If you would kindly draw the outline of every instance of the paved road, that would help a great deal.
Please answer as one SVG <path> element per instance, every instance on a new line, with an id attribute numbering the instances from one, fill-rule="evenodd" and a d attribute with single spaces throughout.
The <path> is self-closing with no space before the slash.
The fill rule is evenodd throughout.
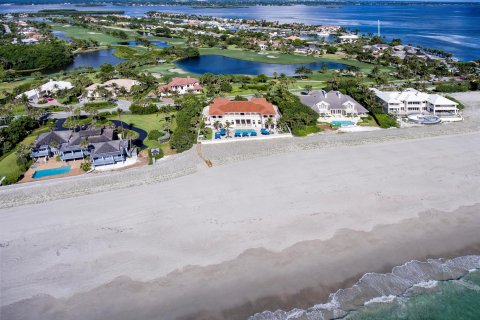
<path id="1" fill-rule="evenodd" d="M 3 24 L 4 28 L 6 34 L 10 34 L 11 32 L 11 30 L 7 24 Z"/>

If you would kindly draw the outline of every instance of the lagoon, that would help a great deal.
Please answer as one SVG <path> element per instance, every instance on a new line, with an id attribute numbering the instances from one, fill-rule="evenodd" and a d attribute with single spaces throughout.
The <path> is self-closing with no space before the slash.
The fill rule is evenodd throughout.
<path id="1" fill-rule="evenodd" d="M 113 55 L 114 49 L 105 49 L 101 50 L 81 53 L 76 55 L 73 62 L 64 69 L 66 71 L 70 71 L 76 68 L 83 67 L 90 67 L 97 68 L 104 63 L 108 63 L 113 65 L 117 65 L 119 63 L 125 61 Z"/>
<path id="2" fill-rule="evenodd" d="M 404 43 L 442 49 L 452 52 L 454 56 L 462 60 L 468 60 L 480 58 L 480 2 L 466 3 L 467 2 L 434 4 L 416 3 L 400 3 L 376 4 L 371 2 L 367 4 L 353 3 L 345 3 L 328 6 L 324 5 L 260 6 L 247 6 L 240 8 L 194 8 L 186 6 L 158 5 L 138 5 L 132 6 L 107 4 L 101 7 L 102 10 L 123 10 L 127 15 L 140 17 L 149 11 L 209 15 L 218 17 L 251 19 L 261 19 L 284 22 L 302 22 L 310 24 L 337 25 L 353 29 L 357 29 L 362 33 L 377 33 L 377 20 L 381 20 L 381 34 L 389 40 L 393 38 L 400 38 Z M 33 12 L 43 9 L 80 9 L 73 4 L 18 4 L 19 0 L 11 0 L 9 4 L 0 4 L 0 13 Z M 81 10 L 100 10 L 95 6 L 84 6 Z M 49 2 L 59 2 L 62 0 L 49 0 Z"/>
<path id="3" fill-rule="evenodd" d="M 348 66 L 340 63 L 328 62 L 324 62 L 320 61 L 311 63 L 287 64 L 267 63 L 249 61 L 218 55 L 199 55 L 201 56 L 183 59 L 176 62 L 177 66 L 189 72 L 197 74 L 211 73 L 216 74 L 237 74 L 256 75 L 263 74 L 271 76 L 275 73 L 279 74 L 283 73 L 287 75 L 295 75 L 295 70 L 302 65 L 313 70 L 320 70 L 324 64 L 329 69 L 344 69 Z"/>
<path id="4" fill-rule="evenodd" d="M 158 40 L 149 40 L 150 43 L 155 46 L 159 48 L 168 48 L 169 46 L 169 44 L 167 42 Z M 142 46 L 143 44 L 139 42 L 135 41 L 124 41 L 116 43 L 118 45 L 133 46 Z"/>

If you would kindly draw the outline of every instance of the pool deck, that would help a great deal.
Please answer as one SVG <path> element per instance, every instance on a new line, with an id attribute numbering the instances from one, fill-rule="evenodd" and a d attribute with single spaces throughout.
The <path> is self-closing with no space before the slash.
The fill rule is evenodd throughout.
<path id="1" fill-rule="evenodd" d="M 19 181 L 22 183 L 46 180 L 60 178 L 60 177 L 75 176 L 80 175 L 84 173 L 80 166 L 80 165 L 83 162 L 79 160 L 77 161 L 73 161 L 67 162 L 71 169 L 68 173 L 48 176 L 40 178 L 33 178 L 33 174 L 34 174 L 36 170 L 42 170 L 56 168 L 68 165 L 66 162 L 58 161 L 53 157 L 47 161 L 43 158 L 39 159 L 35 162 L 32 165 L 26 172 L 23 179 Z"/>

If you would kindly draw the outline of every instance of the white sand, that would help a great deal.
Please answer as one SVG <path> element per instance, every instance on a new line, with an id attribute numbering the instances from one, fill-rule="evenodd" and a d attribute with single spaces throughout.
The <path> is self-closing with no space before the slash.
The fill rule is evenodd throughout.
<path id="1" fill-rule="evenodd" d="M 188 270 L 192 265 L 207 266 L 224 263 L 255 247 L 276 251 L 309 241 L 324 241 L 345 229 L 367 231 L 381 224 L 395 224 L 429 210 L 454 211 L 480 202 L 480 132 L 421 139 L 287 153 L 201 169 L 194 174 L 169 181 L 70 198 L 51 202 L 4 209 L 0 211 L 1 292 L 3 306 L 40 294 L 48 294 L 58 298 L 67 298 L 105 284 L 120 276 L 126 276 L 139 281 L 148 281 L 167 276 L 175 278 L 179 270 Z M 229 307 L 276 293 L 272 283 L 263 283 L 257 278 L 258 287 L 247 288 L 240 294 L 224 293 L 221 307 Z M 190 301 L 172 300 L 165 296 L 171 315 L 183 315 L 177 310 Z M 178 295 L 194 277 L 187 283 L 160 281 L 158 285 L 168 287 Z M 249 267 L 253 276 L 271 254 L 255 254 L 259 261 Z M 300 290 L 309 274 L 304 274 L 303 281 L 289 284 L 290 290 Z M 213 273 L 208 283 L 214 287 L 217 278 L 224 280 L 221 273 Z M 117 302 L 113 309 L 136 302 L 126 299 Z M 351 277 L 357 274 L 346 270 L 335 277 Z M 190 311 L 212 306 L 205 300 Z M 328 259 L 334 261 L 342 252 L 331 251 Z M 92 293 L 83 297 L 92 303 L 99 298 Z M 430 246 L 432 251 L 445 245 L 437 241 Z M 160 306 L 159 297 L 152 296 L 152 305 Z M 348 236 L 342 243 L 354 248 L 357 242 L 349 243 Z M 20 311 L 8 309 L 9 315 L 21 315 Z M 468 214 L 472 218 L 478 218 L 478 209 Z M 199 273 L 197 281 L 206 281 L 205 274 Z M 287 285 L 289 280 L 281 277 L 276 280 Z M 288 269 L 288 262 L 277 266 Z M 86 313 L 85 305 L 76 305 Z M 216 287 L 212 292 L 223 289 Z M 112 296 L 111 291 L 104 299 Z"/>

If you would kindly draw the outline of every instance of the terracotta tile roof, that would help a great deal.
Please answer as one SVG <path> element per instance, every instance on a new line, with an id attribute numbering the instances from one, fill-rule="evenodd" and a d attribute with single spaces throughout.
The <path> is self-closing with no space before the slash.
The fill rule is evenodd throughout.
<path id="1" fill-rule="evenodd" d="M 199 80 L 195 78 L 187 77 L 189 78 L 183 78 L 175 77 L 167 85 L 159 86 L 159 91 L 163 91 L 166 89 L 171 89 L 172 87 L 181 86 L 191 85 L 195 85 L 195 90 L 201 90 L 202 88 L 199 84 Z"/>
<path id="2" fill-rule="evenodd" d="M 224 115 L 225 113 L 238 112 L 244 112 L 259 113 L 263 115 L 272 115 L 276 114 L 275 109 L 272 104 L 268 102 L 265 98 L 253 98 L 249 101 L 233 101 L 227 98 L 215 98 L 213 104 L 209 108 L 209 115 Z"/>

